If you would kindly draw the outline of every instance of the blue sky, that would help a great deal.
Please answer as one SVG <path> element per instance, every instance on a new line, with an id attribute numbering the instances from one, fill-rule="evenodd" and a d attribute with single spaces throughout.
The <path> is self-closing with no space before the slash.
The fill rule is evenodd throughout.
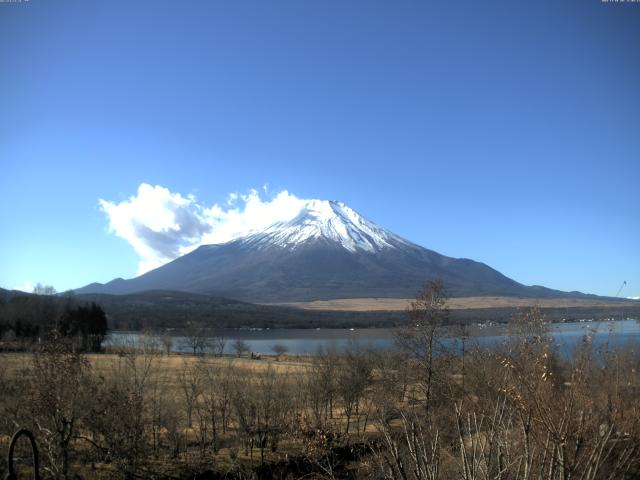
<path id="1" fill-rule="evenodd" d="M 98 199 L 117 204 L 136 195 L 141 184 L 160 186 L 206 207 L 224 206 L 232 192 L 244 195 L 256 188 L 266 204 L 283 189 L 300 198 L 338 199 L 403 237 L 444 254 L 481 260 L 520 282 L 614 296 L 623 280 L 629 282 L 622 295 L 640 295 L 640 4 L 594 0 L 482 1 L 297 1 L 285 2 L 34 0 L 0 5 L 0 286 L 9 288 L 42 281 L 60 290 L 137 274 L 140 258 L 130 243 L 109 230 L 109 220 Z"/>

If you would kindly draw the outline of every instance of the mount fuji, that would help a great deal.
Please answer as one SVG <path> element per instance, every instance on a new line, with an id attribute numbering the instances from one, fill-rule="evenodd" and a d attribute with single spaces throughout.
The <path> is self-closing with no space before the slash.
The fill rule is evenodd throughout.
<path id="1" fill-rule="evenodd" d="M 173 290 L 228 297 L 257 303 L 271 303 L 353 298 L 409 298 L 414 296 L 426 279 L 442 279 L 450 296 L 513 296 L 546 298 L 584 295 L 577 292 L 567 293 L 536 286 L 525 286 L 509 278 L 485 264 L 468 259 L 448 257 L 410 242 L 364 218 L 345 204 L 333 201 L 309 200 L 293 220 L 274 224 L 262 231 L 257 231 L 223 244 L 205 245 L 167 264 L 133 279 L 116 279 L 105 284 L 94 283 L 79 289 L 75 293 L 127 294 L 149 290 Z"/>

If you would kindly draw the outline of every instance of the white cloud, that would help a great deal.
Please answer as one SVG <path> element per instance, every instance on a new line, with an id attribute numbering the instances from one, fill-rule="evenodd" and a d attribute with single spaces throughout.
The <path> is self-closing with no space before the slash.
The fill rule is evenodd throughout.
<path id="1" fill-rule="evenodd" d="M 224 206 L 216 204 L 209 207 L 200 204 L 195 196 L 191 195 L 184 196 L 161 186 L 154 186 L 144 183 L 139 186 L 137 194 L 124 201 L 118 203 L 99 199 L 100 207 L 109 219 L 109 230 L 129 242 L 139 256 L 138 274 L 154 269 L 204 244 L 223 243 L 245 235 L 252 230 L 262 229 L 276 222 L 290 220 L 300 211 L 306 200 L 300 199 L 284 190 L 269 199 L 263 200 L 257 190 L 251 190 L 246 194 L 230 193 Z"/>
<path id="2" fill-rule="evenodd" d="M 634 300 L 640 300 L 640 296 L 629 296 L 631 297 L 627 297 L 627 299 Z"/>
<path id="3" fill-rule="evenodd" d="M 238 193 L 234 192 L 233 192 L 228 195 L 227 204 L 228 205 L 232 205 L 237 201 L 239 197 Z"/>

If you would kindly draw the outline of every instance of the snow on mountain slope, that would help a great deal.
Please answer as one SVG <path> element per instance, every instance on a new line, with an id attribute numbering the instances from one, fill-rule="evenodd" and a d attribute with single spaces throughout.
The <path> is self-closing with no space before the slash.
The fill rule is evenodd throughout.
<path id="1" fill-rule="evenodd" d="M 396 248 L 400 245 L 405 245 L 409 243 L 385 229 L 379 227 L 363 217 L 346 205 L 340 202 L 321 200 L 309 200 L 297 216 L 288 222 L 279 222 L 262 231 L 252 233 L 242 240 L 243 244 L 261 248 L 265 248 L 275 246 L 283 248 L 293 249 L 310 241 L 322 239 L 326 241 L 334 242 L 350 252 L 362 251 L 369 252 L 375 252 L 384 249 Z"/>

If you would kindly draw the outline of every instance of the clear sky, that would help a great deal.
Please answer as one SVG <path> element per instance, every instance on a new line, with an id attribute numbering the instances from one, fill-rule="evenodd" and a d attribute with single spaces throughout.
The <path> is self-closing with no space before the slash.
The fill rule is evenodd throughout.
<path id="1" fill-rule="evenodd" d="M 282 189 L 299 198 L 340 199 L 371 220 L 408 239 L 444 254 L 481 260 L 520 282 L 614 296 L 625 279 L 624 296 L 640 296 L 640 3 L 604 3 L 600 0 L 472 1 L 248 1 L 32 0 L 0 4 L 0 287 L 13 288 L 41 281 L 62 290 L 93 282 L 134 276 L 140 267 L 139 249 L 115 233 L 104 205 L 126 205 L 143 184 L 162 187 L 176 201 L 226 211 L 229 194 L 256 191 L 267 205 Z M 233 208 L 242 214 L 242 199 Z"/>

